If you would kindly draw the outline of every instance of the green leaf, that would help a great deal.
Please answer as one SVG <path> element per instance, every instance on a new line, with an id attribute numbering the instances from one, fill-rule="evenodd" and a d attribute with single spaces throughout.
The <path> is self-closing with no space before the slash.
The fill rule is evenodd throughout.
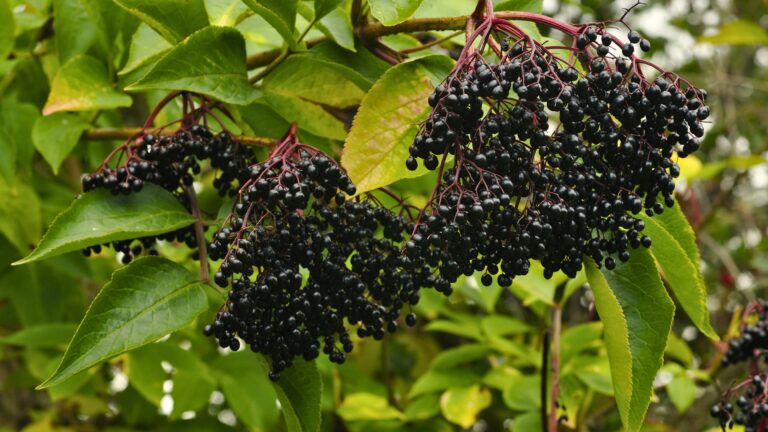
<path id="1" fill-rule="evenodd" d="M 314 3 L 315 19 L 319 20 L 330 13 L 343 3 L 344 3 L 344 0 L 315 0 Z"/>
<path id="2" fill-rule="evenodd" d="M 601 336 L 603 332 L 603 325 L 599 322 L 593 322 L 576 325 L 563 332 L 561 338 L 560 343 L 561 361 L 564 364 L 581 352 L 598 347 L 600 343 Z"/>
<path id="3" fill-rule="evenodd" d="M 208 26 L 208 18 L 203 0 L 155 0 L 151 1 L 141 0 L 113 0 L 119 5 L 157 31 L 168 41 L 172 43 L 178 43 L 194 32 Z"/>
<path id="4" fill-rule="evenodd" d="M 405 419 L 410 422 L 427 419 L 436 416 L 440 411 L 440 396 L 437 394 L 429 394 L 410 401 L 409 402 L 405 410 Z"/>
<path id="5" fill-rule="evenodd" d="M 512 428 L 511 432 L 522 432 L 539 431 L 543 430 L 541 422 L 541 415 L 539 412 L 531 411 L 517 416 L 513 419 Z"/>
<path id="6" fill-rule="evenodd" d="M 489 315 L 491 316 L 484 317 L 481 322 L 481 327 L 485 335 L 492 335 L 501 337 L 529 332 L 533 329 L 530 325 L 518 319 L 501 315 Z"/>
<path id="7" fill-rule="evenodd" d="M 85 0 L 53 0 L 53 17 L 54 33 L 59 60 L 62 64 L 76 55 L 87 53 L 91 47 L 97 45 L 101 52 L 108 52 L 109 42 L 106 26 L 102 19 L 97 2 Z"/>
<path id="8" fill-rule="evenodd" d="M 365 90 L 373 84 L 356 71 L 343 65 L 327 61 L 313 55 L 293 55 L 286 59 L 263 80 L 263 89 L 330 106 L 343 108 L 359 104 L 365 94 Z"/>
<path id="9" fill-rule="evenodd" d="M 388 27 L 399 23 L 411 17 L 421 4 L 422 0 L 369 0 L 369 4 L 371 9 L 371 15 Z"/>
<path id="10" fill-rule="evenodd" d="M 54 174 L 58 174 L 59 168 L 62 162 L 76 146 L 83 132 L 89 128 L 89 124 L 85 121 L 76 116 L 65 113 L 55 113 L 49 116 L 45 116 L 38 118 L 32 131 L 32 139 L 35 147 L 52 168 Z"/>
<path id="11" fill-rule="evenodd" d="M 503 393 L 503 398 L 506 406 L 513 410 L 522 411 L 528 411 L 537 410 L 541 405 L 541 378 L 537 375 L 521 375 L 511 379 Z"/>
<path id="12" fill-rule="evenodd" d="M 111 282 L 107 283 L 95 298 L 72 339 L 56 372 L 37 388 L 44 388 L 58 384 L 79 372 L 117 355 L 144 345 L 186 326 L 207 308 L 207 299 L 201 282 L 191 273 L 182 266 L 160 257 L 146 257 L 137 260 L 131 264 L 114 272 Z"/>
<path id="13" fill-rule="evenodd" d="M 239 17 L 244 13 L 250 9 L 240 0 L 205 0 L 205 6 L 209 19 L 210 24 L 216 26 L 235 26 Z"/>
<path id="14" fill-rule="evenodd" d="M 44 115 L 62 111 L 87 111 L 131 106 L 133 100 L 127 95 L 115 90 L 112 85 L 105 66 L 95 58 L 83 55 L 77 55 L 62 65 L 55 75 L 51 85 L 51 91 L 43 110 Z"/>
<path id="15" fill-rule="evenodd" d="M 691 406 L 696 399 L 697 386 L 694 381 L 686 372 L 683 368 L 680 368 L 679 373 L 675 374 L 672 380 L 667 384 L 666 389 L 671 401 L 675 406 L 678 412 L 683 413 Z"/>
<path id="16" fill-rule="evenodd" d="M 248 81 L 245 60 L 245 43 L 243 37 L 236 29 L 228 27 L 208 27 L 193 34 L 171 50 L 144 76 L 135 83 L 125 88 L 129 91 L 138 91 L 155 89 L 168 90 L 185 90 L 203 94 L 227 103 L 242 105 L 250 103 L 260 94 Z"/>
<path id="17" fill-rule="evenodd" d="M 720 338 L 711 326 L 707 302 L 707 289 L 700 271 L 700 256 L 694 232 L 677 203 L 674 207 L 665 209 L 662 214 L 649 217 L 643 213 L 642 217 L 645 222 L 645 232 L 653 241 L 650 251 L 655 259 L 677 300 L 696 327 L 709 337 L 716 340 Z"/>
<path id="18" fill-rule="evenodd" d="M 574 366 L 574 372 L 579 379 L 590 388 L 599 393 L 610 396 L 614 395 L 614 389 L 611 374 L 609 359 L 603 356 L 578 356 L 572 363 Z"/>
<path id="19" fill-rule="evenodd" d="M 298 0 L 243 0 L 255 12 L 264 18 L 274 29 L 278 31 L 285 41 L 291 46 L 295 46 L 295 41 L 294 32 Z"/>
<path id="20" fill-rule="evenodd" d="M 522 11 L 538 13 L 543 13 L 543 0 L 507 0 L 497 3 L 493 8 L 498 11 Z"/>
<path id="21" fill-rule="evenodd" d="M 254 353 L 244 351 L 217 358 L 213 365 L 226 400 L 240 421 L 251 428 L 264 431 L 276 430 L 279 417 L 276 403 L 277 396 L 267 376 L 266 370 L 254 366 Z"/>
<path id="22" fill-rule="evenodd" d="M 471 427 L 477 420 L 477 415 L 491 404 L 492 398 L 490 391 L 486 388 L 476 385 L 468 387 L 457 387 L 446 390 L 441 397 L 440 404 L 443 415 L 447 420 L 460 426 L 465 429 Z"/>
<path id="23" fill-rule="evenodd" d="M 491 348 L 484 345 L 471 343 L 473 344 L 466 344 L 440 352 L 432 361 L 430 365 L 430 369 L 449 370 L 459 365 L 487 358 L 492 352 Z"/>
<path id="24" fill-rule="evenodd" d="M 698 42 L 701 43 L 735 45 L 768 45 L 768 32 L 756 23 L 747 20 L 737 19 L 737 20 L 724 24 L 715 35 L 699 37 Z"/>
<path id="25" fill-rule="evenodd" d="M 611 329 L 604 334 L 619 413 L 625 427 L 630 431 L 637 431 L 641 426 L 651 398 L 653 380 L 662 363 L 662 358 L 674 313 L 674 305 L 664 288 L 652 257 L 647 250 L 641 248 L 633 251 L 628 262 L 618 264 L 615 270 L 601 273 L 592 261 L 587 261 L 586 267 L 588 279 L 594 295 L 596 308 L 606 329 Z"/>
<path id="26" fill-rule="evenodd" d="M 363 99 L 345 143 L 341 162 L 360 193 L 376 189 L 404 178 L 418 177 L 428 172 L 423 166 L 415 171 L 405 170 L 405 161 L 409 155 L 408 149 L 419 130 L 419 124 L 429 112 L 430 108 L 426 101 L 433 90 L 425 62 L 435 62 L 447 66 L 451 62 L 446 56 L 430 56 L 415 61 L 403 63 L 389 69 L 373 86 Z"/>
<path id="27" fill-rule="evenodd" d="M 54 220 L 38 246 L 30 255 L 13 264 L 18 265 L 54 256 L 111 241 L 132 239 L 169 232 L 191 225 L 195 220 L 178 201 L 174 196 L 160 187 L 152 184 L 145 184 L 141 192 L 126 195 L 113 196 L 108 190 L 97 190 L 84 194 Z"/>
<path id="28" fill-rule="evenodd" d="M 354 393 L 346 396 L 339 407 L 336 409 L 336 413 L 346 421 L 384 420 L 395 419 L 404 419 L 403 413 L 390 405 L 385 397 L 368 393 Z"/>
<path id="29" fill-rule="evenodd" d="M 408 394 L 408 398 L 412 399 L 418 396 L 445 390 L 452 387 L 460 387 L 472 385 L 481 381 L 482 377 L 474 372 L 465 368 L 446 370 L 430 370 L 418 378 L 411 388 Z"/>
<path id="30" fill-rule="evenodd" d="M 3 178 L 6 182 L 11 182 L 15 180 L 17 172 L 17 167 L 18 147 L 16 141 L 4 130 L 0 130 L 0 153 L 4 155 L 0 162 L 0 178 Z"/>
<path id="31" fill-rule="evenodd" d="M 21 183 L 8 183 L 0 178 L 0 194 L 3 198 L 3 203 L 0 207 L 0 234 L 4 235 L 17 249 L 23 255 L 27 254 L 40 237 L 41 233 L 41 207 L 40 202 L 34 190 L 28 185 Z"/>
<path id="32" fill-rule="evenodd" d="M 183 349 L 171 341 L 159 343 L 152 343 L 132 351 L 128 354 L 124 369 L 130 383 L 143 397 L 156 406 L 160 406 L 162 398 L 165 393 L 163 389 L 164 382 L 169 378 L 173 378 L 173 389 L 170 394 L 174 401 L 171 418 L 178 418 L 184 411 L 198 410 L 206 406 L 211 392 L 216 389 L 216 379 L 207 364 L 193 351 Z M 163 369 L 162 362 L 167 362 L 171 367 L 171 376 Z"/>
<path id="33" fill-rule="evenodd" d="M 314 135 L 337 140 L 343 140 L 346 136 L 346 132 L 343 123 L 325 110 L 319 105 L 305 101 L 299 98 L 271 92 L 264 91 L 263 94 L 263 101 L 283 118 L 297 123 L 301 128 Z"/>
<path id="34" fill-rule="evenodd" d="M 118 74 L 123 75 L 127 74 L 162 57 L 162 55 L 172 48 L 172 45 L 158 33 L 145 23 L 141 23 L 136 30 L 132 38 L 127 61 L 124 67 Z"/>
<path id="35" fill-rule="evenodd" d="M 671 332 L 668 339 L 665 354 L 669 357 L 678 361 L 684 366 L 688 368 L 692 368 L 694 357 L 693 353 L 687 343 L 673 332 Z"/>
<path id="36" fill-rule="evenodd" d="M 0 59 L 6 59 L 14 47 L 15 37 L 15 24 L 14 15 L 9 0 L 0 0 Z"/>
<path id="37" fill-rule="evenodd" d="M 316 432 L 320 429 L 321 413 L 322 380 L 315 363 L 298 360 L 292 366 L 281 373 L 279 380 L 273 383 L 274 388 L 283 411 L 283 416 L 288 432 Z M 260 357 L 264 370 L 268 369 L 264 357 Z"/>
<path id="38" fill-rule="evenodd" d="M 476 340 L 482 340 L 483 338 L 479 326 L 475 325 L 476 326 L 467 325 L 467 323 L 448 320 L 434 320 L 425 326 L 425 330 L 435 332 L 442 332 Z"/>
<path id="39" fill-rule="evenodd" d="M 354 30 L 351 21 L 351 17 L 349 13 L 340 6 L 323 17 L 320 21 L 315 24 L 315 27 L 341 47 L 350 51 L 356 51 L 354 35 Z"/>
<path id="40" fill-rule="evenodd" d="M 25 328 L 9 336 L 4 337 L 0 337 L 0 344 L 14 345 L 35 348 L 53 348 L 66 347 L 75 332 L 77 326 L 73 323 L 46 323 Z"/>

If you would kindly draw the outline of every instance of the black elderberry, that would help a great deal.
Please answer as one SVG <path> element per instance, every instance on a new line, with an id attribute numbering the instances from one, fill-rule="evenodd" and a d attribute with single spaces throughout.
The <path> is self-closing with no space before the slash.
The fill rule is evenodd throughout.
<path id="1" fill-rule="evenodd" d="M 632 31 L 619 59 L 609 54 L 613 38 L 604 28 L 589 26 L 575 37 L 574 46 L 590 59 L 584 73 L 539 45 L 530 45 L 509 35 L 509 52 L 496 64 L 475 53 L 466 53 L 466 58 L 429 98 L 432 111 L 411 145 L 406 165 L 409 169 L 422 160 L 426 168 L 443 173 L 424 212 L 430 223 L 418 223 L 404 251 L 410 262 L 436 269 L 439 275 L 433 287 L 447 293 L 460 275 L 482 271 L 481 283 L 509 286 L 513 277 L 527 273 L 530 259 L 540 260 L 547 276 L 559 271 L 574 277 L 588 257 L 610 269 L 630 259 L 632 248 L 651 246 L 651 239 L 642 234 L 644 227 L 636 215 L 643 210 L 651 217 L 674 204 L 674 178 L 679 177 L 679 168 L 671 159 L 677 148 L 681 158 L 698 149 L 708 108 L 704 106 L 705 91 L 681 86 L 671 73 L 650 83 L 641 73 L 632 44 L 646 45 L 637 33 Z M 512 91 L 503 93 L 495 88 L 505 82 Z M 555 118 L 559 126 L 552 132 L 550 118 Z"/>

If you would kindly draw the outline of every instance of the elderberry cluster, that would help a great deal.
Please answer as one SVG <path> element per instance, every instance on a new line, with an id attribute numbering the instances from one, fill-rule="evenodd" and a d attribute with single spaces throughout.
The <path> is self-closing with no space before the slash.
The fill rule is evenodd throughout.
<path id="1" fill-rule="evenodd" d="M 728 348 L 722 360 L 723 365 L 732 365 L 747 361 L 759 359 L 762 356 L 768 360 L 768 313 L 766 313 L 766 307 L 768 307 L 768 302 L 760 301 L 761 309 L 758 315 L 758 319 L 754 324 L 746 326 L 742 331 L 740 336 L 732 339 L 729 342 Z"/>
<path id="2" fill-rule="evenodd" d="M 482 283 L 491 284 L 495 275 L 500 286 L 509 286 L 513 277 L 527 273 L 529 259 L 540 260 L 548 276 L 559 270 L 572 277 L 581 269 L 585 255 L 609 269 L 630 258 L 630 249 L 652 244 L 642 233 L 645 223 L 636 215 L 643 210 L 649 216 L 662 213 L 665 206 L 674 206 L 675 177 L 681 173 L 673 154 L 683 157 L 697 150 L 710 109 L 704 105 L 707 94 L 668 72 L 653 81 L 646 80 L 641 65 L 650 64 L 634 57 L 633 42 L 648 48 L 634 31 L 618 53 L 610 48 L 616 39 L 601 27 L 587 27 L 575 39 L 575 58 L 582 62 L 584 73 L 540 44 L 527 38 L 517 38 L 510 48 L 505 42 L 499 63 L 490 63 L 478 53 L 461 58 L 455 69 L 427 100 L 432 110 L 410 148 L 406 166 L 416 170 L 420 160 L 427 169 L 440 169 L 441 177 L 407 250 L 408 256 L 439 268 L 438 286 L 445 288 L 461 275 L 483 270 Z"/>
<path id="3" fill-rule="evenodd" d="M 182 129 L 171 136 L 157 136 L 153 134 L 146 134 L 121 146 L 110 158 L 118 154 L 126 158 L 117 168 L 108 167 L 109 157 L 95 173 L 82 177 L 82 185 L 84 192 L 100 189 L 107 189 L 114 195 L 127 195 L 140 191 L 146 182 L 155 184 L 172 193 L 186 209 L 190 210 L 189 198 L 183 188 L 193 186 L 194 176 L 202 172 L 202 163 L 207 162 L 219 174 L 212 183 L 221 196 L 233 195 L 236 187 L 248 179 L 253 153 L 226 132 L 215 134 L 203 125 L 195 125 L 188 129 Z M 156 253 L 153 247 L 158 239 L 183 243 L 193 249 L 196 245 L 194 227 L 185 227 L 170 233 L 132 240 L 116 241 L 111 244 L 116 251 L 123 253 L 122 261 L 126 264 L 132 261 L 133 257 L 145 251 L 150 254 Z M 87 255 L 101 252 L 101 244 L 82 250 Z"/>
<path id="4" fill-rule="evenodd" d="M 710 415 L 717 420 L 723 431 L 727 429 L 732 429 L 737 425 L 744 426 L 745 432 L 758 432 L 768 421 L 768 401 L 766 397 L 766 386 L 768 383 L 768 375 L 764 374 L 757 374 L 752 376 L 749 380 L 743 383 L 746 387 L 742 394 L 736 400 L 736 407 L 730 402 L 724 399 L 710 409 Z"/>
<path id="5" fill-rule="evenodd" d="M 268 160 L 252 167 L 250 180 L 243 185 L 228 224 L 217 233 L 209 248 L 210 257 L 224 260 L 214 278 L 218 285 L 232 287 L 227 301 L 213 323 L 203 330 L 208 335 L 215 335 L 220 345 L 236 350 L 240 348 L 239 336 L 253 351 L 267 354 L 271 361 L 270 378 L 274 379 L 299 356 L 311 361 L 323 351 L 333 362 L 342 363 L 353 346 L 344 321 L 357 327 L 357 336 L 379 338 L 397 329 L 397 320 L 404 306 L 414 304 L 419 300 L 420 276 L 429 277 L 428 270 L 422 272 L 398 271 L 408 262 L 400 253 L 400 245 L 409 226 L 405 220 L 368 200 L 347 200 L 357 190 L 340 167 L 331 159 L 314 149 L 298 143 L 290 134 L 276 149 Z M 415 325 L 415 317 L 411 314 L 405 319 L 408 324 Z"/>

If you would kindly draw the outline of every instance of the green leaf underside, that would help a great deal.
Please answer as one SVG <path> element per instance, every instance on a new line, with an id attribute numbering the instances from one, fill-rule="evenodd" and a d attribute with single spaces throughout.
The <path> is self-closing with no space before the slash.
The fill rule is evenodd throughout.
<path id="1" fill-rule="evenodd" d="M 628 431 L 637 431 L 641 426 L 651 398 L 653 380 L 662 363 L 662 358 L 674 313 L 674 305 L 664 289 L 653 259 L 648 251 L 642 248 L 633 251 L 628 262 L 618 264 L 615 270 L 601 272 L 590 259 L 586 264 L 587 276 L 594 295 L 596 308 L 607 331 L 604 335 L 617 403 L 622 421 Z"/>
<path id="2" fill-rule="evenodd" d="M 385 25 L 390 26 L 404 21 L 414 14 L 423 0 L 369 0 L 369 4 L 371 9 L 371 14 Z"/>
<path id="3" fill-rule="evenodd" d="M 166 40 L 172 43 L 178 43 L 194 32 L 208 25 L 208 18 L 203 0 L 113 0 L 120 6 L 150 26 L 163 36 Z"/>
<path id="4" fill-rule="evenodd" d="M 707 290 L 699 266 L 700 260 L 698 248 L 694 232 L 677 203 L 674 207 L 668 208 L 660 215 L 652 217 L 642 216 L 646 227 L 644 232 L 654 241 L 650 251 L 661 269 L 668 284 L 678 301 L 696 327 L 707 336 L 713 339 L 718 339 L 718 335 L 711 326 L 707 302 Z"/>
<path id="5" fill-rule="evenodd" d="M 117 355 L 151 342 L 188 324 L 207 308 L 207 301 L 202 282 L 198 282 L 196 276 L 180 265 L 159 257 L 144 257 L 113 273 L 112 280 L 106 284 L 95 298 L 72 339 L 56 372 L 37 388 L 45 388 L 61 383 L 79 372 Z"/>
<path id="6" fill-rule="evenodd" d="M 243 37 L 236 29 L 227 27 L 206 27 L 190 36 L 163 56 L 151 70 L 136 82 L 126 87 L 126 91 L 139 91 L 155 89 L 166 90 L 185 90 L 203 94 L 227 103 L 242 105 L 249 103 L 258 97 L 259 93 L 248 81 L 245 60 L 245 43 Z"/>
<path id="7" fill-rule="evenodd" d="M 76 200 L 53 221 L 48 231 L 32 253 L 13 265 L 17 265 L 48 258 L 87 247 L 113 241 L 130 239 L 170 232 L 192 224 L 195 220 L 172 194 L 153 184 L 145 184 L 142 191 L 126 196 L 121 195 L 113 196 L 108 190 L 98 190 L 86 193 L 80 198 Z"/>
<path id="8" fill-rule="evenodd" d="M 132 100 L 129 96 L 114 89 L 103 64 L 95 58 L 83 55 L 73 57 L 60 67 L 52 81 L 50 94 L 43 110 L 43 115 L 49 115 L 56 112 L 65 111 L 85 111 L 126 107 L 132 105 Z"/>
<path id="9" fill-rule="evenodd" d="M 45 116 L 38 118 L 32 131 L 32 139 L 35 147 L 40 153 L 53 170 L 54 174 L 58 174 L 59 167 L 63 161 L 76 146 L 82 133 L 89 128 L 89 124 L 85 121 L 73 115 L 62 113 L 56 113 L 49 116 Z"/>
<path id="10" fill-rule="evenodd" d="M 415 171 L 406 170 L 404 164 L 409 154 L 408 149 L 419 129 L 419 124 L 426 116 L 430 109 L 427 100 L 433 89 L 427 70 L 423 63 L 431 61 L 442 63 L 451 62 L 445 56 L 431 56 L 416 61 L 404 63 L 391 68 L 376 82 L 363 99 L 345 143 L 341 162 L 360 193 L 376 189 L 401 179 L 418 177 L 428 172 L 422 165 Z"/>

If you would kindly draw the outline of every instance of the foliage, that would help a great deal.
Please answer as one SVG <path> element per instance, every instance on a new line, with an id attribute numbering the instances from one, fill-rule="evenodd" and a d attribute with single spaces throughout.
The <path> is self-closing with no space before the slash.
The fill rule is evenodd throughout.
<path id="1" fill-rule="evenodd" d="M 743 306 L 765 293 L 767 279 L 765 117 L 768 32 L 755 18 L 765 13 L 763 1 L 704 2 L 669 19 L 661 34 L 651 23 L 667 2 L 653 1 L 634 9 L 623 19 L 654 42 L 650 57 L 708 90 L 713 115 L 699 153 L 682 161 L 675 205 L 659 215 L 642 218 L 653 246 L 634 250 L 629 261 L 609 270 L 588 259 L 575 277 L 548 273 L 536 260 L 506 288 L 478 273 L 458 278 L 449 296 L 424 288 L 416 305 L 404 307 L 397 331 L 378 341 L 352 335 L 355 348 L 344 361 L 298 360 L 271 382 L 272 358 L 246 349 L 220 348 L 202 332 L 221 312 L 228 294 L 210 281 L 220 263 L 209 259 L 192 240 L 211 241 L 234 205 L 229 184 L 214 161 L 200 164 L 192 182 L 162 188 L 148 180 L 138 192 L 125 195 L 99 189 L 82 193 L 81 176 L 106 168 L 101 160 L 126 158 L 146 144 L 147 130 L 162 135 L 203 122 L 215 133 L 225 129 L 260 162 L 285 135 L 335 158 L 357 188 L 347 190 L 414 218 L 427 203 L 438 173 L 405 168 L 411 145 L 430 109 L 426 99 L 452 70 L 465 42 L 462 20 L 436 20 L 443 15 L 469 16 L 479 2 L 472 0 L 160 0 L 154 1 L 0 0 L 0 297 L 0 430 L 90 430 L 175 429 L 293 431 L 543 430 L 553 407 L 561 431 L 612 430 L 708 430 L 728 418 L 708 416 L 723 390 L 746 375 L 746 365 L 721 364 L 728 342 L 739 333 Z M 558 11 L 544 9 L 545 1 L 495 1 L 496 10 L 565 15 L 576 23 L 615 19 L 635 2 L 558 1 Z M 521 28 L 552 46 L 565 35 L 545 25 L 519 22 Z M 152 239 L 135 251 L 118 246 L 135 238 Z"/>

